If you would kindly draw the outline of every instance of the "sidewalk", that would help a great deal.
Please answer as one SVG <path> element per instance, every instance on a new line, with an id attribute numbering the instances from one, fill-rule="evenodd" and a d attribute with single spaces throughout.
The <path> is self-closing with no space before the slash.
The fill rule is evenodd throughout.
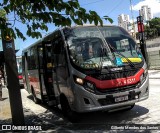
<path id="1" fill-rule="evenodd" d="M 29 109 L 24 106 L 23 105 L 23 109 L 25 121 L 25 126 L 30 127 L 30 126 L 34 128 L 32 129 L 33 128 L 28 129 L 30 133 L 30 130 L 34 132 L 46 132 L 46 131 L 55 132 L 55 130 L 61 130 L 63 131 L 68 130 L 64 127 L 66 126 L 66 121 L 60 118 L 59 115 L 56 114 L 49 111 L 48 107 L 45 112 L 42 111 L 38 114 L 35 113 L 35 111 Z M 3 96 L 4 100 L 2 101 L 0 101 L 0 132 L 5 132 L 2 129 L 2 125 L 12 125 L 12 118 L 11 114 L 10 103 L 8 93 L 8 89 L 5 87 L 3 87 Z M 40 131 L 38 131 L 41 127 L 43 129 Z M 71 125 L 67 125 L 67 128 L 70 126 Z M 34 129 L 35 126 L 35 131 Z M 23 89 L 22 91 L 24 91 Z M 39 126 L 40 128 L 38 128 Z M 37 128 L 37 131 L 36 130 Z"/>
<path id="2" fill-rule="evenodd" d="M 160 79 L 160 70 L 148 70 L 150 80 L 151 79 Z"/>
<path id="3" fill-rule="evenodd" d="M 10 105 L 9 100 L 8 89 L 4 86 L 3 85 L 2 91 L 2 95 L 3 101 L 0 101 L 0 124 L 11 124 L 12 123 L 11 114 Z"/>
<path id="4" fill-rule="evenodd" d="M 2 95 L 3 101 L 0 101 L 0 127 L 1 125 L 11 125 L 12 123 L 12 117 L 11 113 L 10 102 L 8 93 L 8 89 L 5 87 L 7 86 L 3 86 L 2 91 Z M 36 114 L 30 110 L 29 110 L 24 107 L 23 106 L 23 110 L 25 119 L 25 123 L 29 125 L 32 124 L 30 125 L 34 125 L 35 123 L 41 123 L 41 119 L 36 116 Z M 1 126 L 0 128 L 0 132 L 1 130 Z M 37 124 L 38 125 L 40 124 Z"/>

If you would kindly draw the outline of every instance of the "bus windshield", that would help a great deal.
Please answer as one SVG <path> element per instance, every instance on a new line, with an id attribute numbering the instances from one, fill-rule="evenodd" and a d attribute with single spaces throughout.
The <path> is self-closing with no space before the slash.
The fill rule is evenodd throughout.
<path id="1" fill-rule="evenodd" d="M 78 65 L 78 66 L 86 69 L 88 68 L 92 69 L 90 68 L 109 67 L 114 67 L 118 66 L 127 65 L 130 63 L 128 62 L 134 63 L 138 62 L 138 63 L 142 61 L 142 57 L 140 52 L 137 47 L 135 42 L 129 35 L 126 31 L 119 27 L 113 26 L 95 27 L 97 26 L 89 26 L 87 27 L 77 27 L 69 29 L 69 28 L 64 30 L 64 33 L 69 47 L 69 51 L 70 57 L 74 64 Z"/>

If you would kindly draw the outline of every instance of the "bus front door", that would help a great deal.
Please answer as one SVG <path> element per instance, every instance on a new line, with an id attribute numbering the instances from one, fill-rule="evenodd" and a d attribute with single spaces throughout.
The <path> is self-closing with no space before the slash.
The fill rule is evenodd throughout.
<path id="1" fill-rule="evenodd" d="M 25 63 L 24 70 L 25 75 L 24 73 L 25 77 L 24 75 L 25 82 L 24 85 L 28 92 L 31 93 L 31 87 L 30 89 L 29 79 L 28 66 L 28 60 L 27 59 L 28 55 L 27 54 L 29 53 L 25 52 L 24 55 L 24 65 Z"/>
<path id="2" fill-rule="evenodd" d="M 38 49 L 39 53 L 38 51 L 39 68 L 39 72 L 40 86 L 41 90 L 42 100 L 48 103 L 48 105 L 57 105 L 57 101 L 55 95 L 53 85 L 53 77 L 52 75 L 53 71 L 51 55 L 52 50 L 51 46 L 51 42 L 49 41 L 47 42 L 42 42 L 42 46 L 39 46 Z"/>

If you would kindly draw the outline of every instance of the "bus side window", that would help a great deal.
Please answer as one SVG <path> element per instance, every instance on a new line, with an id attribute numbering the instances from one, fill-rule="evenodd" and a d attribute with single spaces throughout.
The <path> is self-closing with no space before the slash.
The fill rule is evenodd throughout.
<path id="1" fill-rule="evenodd" d="M 38 68 L 37 59 L 37 54 L 36 47 L 32 47 L 31 49 L 30 58 L 30 69 L 37 69 Z"/>
<path id="2" fill-rule="evenodd" d="M 59 39 L 55 39 L 57 40 L 53 42 L 53 55 L 54 59 L 53 59 L 55 63 L 56 66 L 61 65 L 63 65 L 65 61 L 64 60 L 64 45 L 62 40 L 60 39 L 62 38 L 57 38 Z"/>
<path id="3" fill-rule="evenodd" d="M 43 67 L 43 48 L 39 48 L 38 50 L 39 62 L 39 66 L 41 70 Z"/>
<path id="4" fill-rule="evenodd" d="M 56 41 L 53 42 L 53 58 L 54 56 L 53 61 L 55 66 L 54 71 L 56 71 L 56 72 L 59 76 L 60 77 L 65 80 L 66 80 L 67 76 L 68 78 L 67 68 L 65 54 L 64 43 L 62 39 L 63 38 L 57 38 Z"/>
<path id="5" fill-rule="evenodd" d="M 28 67 L 27 65 L 29 71 L 31 68 L 30 62 L 31 56 L 30 57 L 31 54 L 30 49 L 26 52 L 28 53 L 27 56 L 27 60 L 28 64 L 27 62 Z"/>

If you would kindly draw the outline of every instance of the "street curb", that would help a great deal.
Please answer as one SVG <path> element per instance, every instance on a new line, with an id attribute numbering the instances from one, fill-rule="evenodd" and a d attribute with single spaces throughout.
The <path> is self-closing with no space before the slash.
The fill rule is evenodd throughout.
<path id="1" fill-rule="evenodd" d="M 149 77 L 149 79 L 160 79 L 160 77 Z"/>

